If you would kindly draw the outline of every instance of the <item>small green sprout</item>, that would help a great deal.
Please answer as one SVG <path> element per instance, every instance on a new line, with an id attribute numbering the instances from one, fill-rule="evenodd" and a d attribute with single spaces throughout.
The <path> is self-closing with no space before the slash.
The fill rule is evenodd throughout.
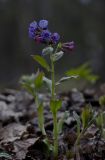
<path id="1" fill-rule="evenodd" d="M 76 112 L 73 112 L 73 115 L 77 123 L 77 139 L 75 143 L 76 149 L 77 147 L 80 143 L 80 141 L 85 132 L 90 126 L 94 121 L 95 119 L 95 114 L 94 116 L 93 111 L 91 105 L 89 104 L 90 105 L 86 105 L 83 109 L 80 117 Z"/>
<path id="2" fill-rule="evenodd" d="M 80 159 L 79 147 L 81 138 L 82 138 L 89 127 L 93 124 L 96 117 L 96 115 L 94 115 L 92 108 L 90 104 L 89 104 L 84 107 L 80 116 L 75 112 L 73 112 L 74 119 L 76 120 L 77 124 L 77 138 L 74 145 L 74 151 L 76 159 Z"/>
<path id="3" fill-rule="evenodd" d="M 97 117 L 96 118 L 96 123 L 99 127 L 101 129 L 101 133 L 102 137 L 104 137 L 105 138 L 104 124 L 105 112 L 104 113 L 105 99 L 105 95 L 101 96 L 99 99 L 99 103 L 101 107 L 101 109 Z"/>
<path id="4" fill-rule="evenodd" d="M 20 82 L 21 84 L 28 92 L 32 94 L 35 100 L 35 102 L 37 109 L 38 119 L 38 123 L 39 127 L 42 132 L 43 135 L 47 135 L 46 134 L 44 126 L 44 122 L 43 109 L 44 111 L 43 107 L 43 103 L 41 99 L 40 101 L 39 94 L 38 96 L 41 86 L 42 88 L 43 82 L 44 73 L 43 72 L 39 72 L 39 71 L 35 74 L 30 75 L 32 76 L 22 76 Z"/>

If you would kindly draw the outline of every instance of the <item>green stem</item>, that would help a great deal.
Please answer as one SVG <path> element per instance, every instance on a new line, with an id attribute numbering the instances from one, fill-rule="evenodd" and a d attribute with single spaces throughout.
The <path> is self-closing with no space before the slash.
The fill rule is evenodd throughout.
<path id="1" fill-rule="evenodd" d="M 54 151 L 53 149 L 54 153 L 54 156 L 55 160 L 57 159 L 58 155 L 58 133 L 57 120 L 57 113 L 53 113 L 53 122 L 54 126 L 53 131 L 54 147 Z M 55 74 L 54 63 L 52 59 L 52 57 L 50 57 L 51 59 L 51 66 L 52 72 L 51 72 L 52 86 L 52 100 L 55 100 Z"/>
<path id="2" fill-rule="evenodd" d="M 57 114 L 55 114 L 57 113 L 53 114 L 54 128 L 53 130 L 54 138 L 54 154 L 55 160 L 57 158 L 58 154 L 58 134 L 57 121 Z"/>
<path id="3" fill-rule="evenodd" d="M 82 136 L 83 132 L 84 134 L 84 128 L 79 134 L 75 143 L 76 147 L 77 146 L 80 144 L 80 140 Z"/>
<path id="4" fill-rule="evenodd" d="M 101 133 L 103 137 L 103 127 L 104 129 L 103 125 L 104 126 L 103 113 L 103 106 L 101 106 L 101 114 L 100 112 L 101 116 Z"/>
<path id="5" fill-rule="evenodd" d="M 52 67 L 51 73 L 52 85 L 52 98 L 54 101 L 55 97 L 55 74 L 54 63 L 52 59 L 52 56 L 51 58 L 51 69 Z"/>
<path id="6" fill-rule="evenodd" d="M 46 131 L 45 130 L 43 121 L 44 117 L 43 116 L 43 111 L 42 113 L 38 110 L 39 104 L 40 106 L 38 98 L 38 94 L 36 92 L 36 96 L 35 101 L 37 109 L 38 117 L 38 125 L 43 135 L 46 135 Z"/>

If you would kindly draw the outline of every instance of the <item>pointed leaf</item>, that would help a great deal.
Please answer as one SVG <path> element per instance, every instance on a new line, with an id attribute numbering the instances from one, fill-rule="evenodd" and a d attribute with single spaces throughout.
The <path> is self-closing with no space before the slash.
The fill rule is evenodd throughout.
<path id="1" fill-rule="evenodd" d="M 67 81 L 73 78 L 76 78 L 74 79 L 78 78 L 78 75 L 73 75 L 75 76 L 69 76 L 63 77 L 55 84 L 58 85 L 63 82 Z"/>
<path id="2" fill-rule="evenodd" d="M 46 60 L 41 56 L 37 55 L 33 55 L 33 59 L 35 60 L 43 67 L 48 71 L 50 71 L 50 67 Z"/>
<path id="3" fill-rule="evenodd" d="M 45 55 L 52 54 L 54 49 L 52 49 L 54 48 L 50 46 L 45 48 L 42 50 L 42 55 L 44 56 Z"/>
<path id="4" fill-rule="evenodd" d="M 49 79 L 45 77 L 43 77 L 43 80 L 47 86 L 50 91 L 51 93 L 52 91 L 52 81 Z"/>
<path id="5" fill-rule="evenodd" d="M 99 99 L 99 103 L 101 106 L 105 106 L 105 95 L 101 96 Z"/>
<path id="6" fill-rule="evenodd" d="M 54 62 L 58 60 L 63 56 L 64 52 L 63 51 L 59 51 L 61 52 L 58 52 L 52 55 L 52 58 Z"/>
<path id="7" fill-rule="evenodd" d="M 62 102 L 61 100 L 51 100 L 50 103 L 50 105 L 52 113 L 55 113 L 61 108 Z"/>
<path id="8" fill-rule="evenodd" d="M 93 117 L 92 114 L 92 108 L 91 110 L 90 105 L 88 105 L 84 108 L 83 109 L 81 116 L 83 128 L 85 128 L 89 125 L 88 124 L 92 118 Z"/>
<path id="9" fill-rule="evenodd" d="M 58 128 L 58 133 L 60 134 L 62 131 L 63 126 L 64 122 L 64 119 L 62 117 L 58 122 L 58 126 L 57 124 Z"/>
<path id="10" fill-rule="evenodd" d="M 101 128 L 102 124 L 102 118 L 100 113 L 95 119 L 96 121 L 97 126 L 100 128 Z"/>
<path id="11" fill-rule="evenodd" d="M 35 79 L 34 84 L 35 82 L 35 88 L 38 89 L 42 86 L 43 82 L 43 78 L 44 74 L 43 72 L 39 72 L 39 73 Z"/>
<path id="12" fill-rule="evenodd" d="M 37 74 L 38 73 L 30 75 L 25 75 L 21 77 L 20 82 L 20 83 L 22 86 L 24 88 L 34 96 L 35 96 L 35 86 L 34 82 L 36 78 Z"/>
<path id="13" fill-rule="evenodd" d="M 90 68 L 89 63 L 84 63 L 86 64 L 83 64 L 76 68 L 72 69 L 71 69 L 68 71 L 66 73 L 67 76 L 75 75 L 79 75 L 79 78 L 82 78 L 92 83 L 94 83 L 100 78 L 98 76 L 93 74 L 92 71 L 91 66 Z"/>

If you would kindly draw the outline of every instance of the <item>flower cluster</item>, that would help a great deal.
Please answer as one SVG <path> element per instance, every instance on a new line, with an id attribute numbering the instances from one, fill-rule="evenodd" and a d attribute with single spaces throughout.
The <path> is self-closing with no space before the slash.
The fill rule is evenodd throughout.
<path id="1" fill-rule="evenodd" d="M 59 42 L 60 36 L 59 34 L 55 32 L 56 33 L 51 33 L 48 29 L 48 21 L 46 20 L 40 20 L 38 24 L 36 21 L 32 21 L 34 22 L 30 23 L 29 28 L 29 37 L 33 39 L 37 42 L 39 43 L 52 44 L 57 44 L 58 40 Z"/>

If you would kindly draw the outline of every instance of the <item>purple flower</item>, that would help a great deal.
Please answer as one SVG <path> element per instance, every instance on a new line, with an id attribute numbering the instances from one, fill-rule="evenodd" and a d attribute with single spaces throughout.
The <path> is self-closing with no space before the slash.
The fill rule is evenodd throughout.
<path id="1" fill-rule="evenodd" d="M 41 36 L 37 36 L 36 35 L 35 40 L 37 43 L 42 43 L 43 41 L 42 37 Z"/>
<path id="2" fill-rule="evenodd" d="M 46 20 L 40 20 L 39 23 L 39 27 L 43 29 L 46 29 L 48 26 L 48 21 Z"/>
<path id="3" fill-rule="evenodd" d="M 29 30 L 29 37 L 33 39 L 35 39 L 35 33 L 38 27 L 37 22 L 36 21 L 32 21 L 34 22 L 30 23 Z"/>
<path id="4" fill-rule="evenodd" d="M 47 30 L 43 30 L 45 31 L 42 31 L 41 36 L 42 37 L 44 41 L 49 41 L 51 38 L 51 32 Z"/>
<path id="5" fill-rule="evenodd" d="M 60 35 L 57 33 L 53 33 L 51 37 L 52 41 L 52 43 L 56 44 L 59 40 L 60 39 Z"/>
<path id="6" fill-rule="evenodd" d="M 36 30 L 38 26 L 36 21 L 32 21 L 34 22 L 30 23 L 30 28 L 34 28 L 32 29 Z"/>
<path id="7" fill-rule="evenodd" d="M 29 37 L 33 39 L 35 39 L 35 32 L 33 32 L 29 30 Z"/>
<path id="8" fill-rule="evenodd" d="M 75 45 L 74 41 L 69 42 L 63 43 L 61 47 L 62 51 L 66 52 L 67 51 L 72 51 L 74 49 Z"/>

